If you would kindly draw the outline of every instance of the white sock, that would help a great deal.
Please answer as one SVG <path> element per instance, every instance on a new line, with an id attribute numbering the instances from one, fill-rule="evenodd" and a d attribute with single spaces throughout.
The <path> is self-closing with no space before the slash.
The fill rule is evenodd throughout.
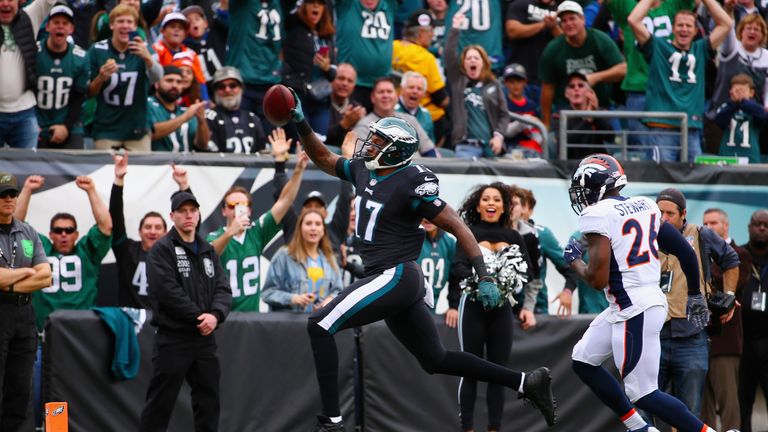
<path id="1" fill-rule="evenodd" d="M 706 432 L 718 432 L 712 428 L 708 426 L 707 425 L 707 429 Z"/>
<path id="2" fill-rule="evenodd" d="M 523 394 L 524 394 L 523 387 L 524 386 L 525 374 L 524 372 L 521 372 L 521 377 L 520 384 L 518 389 L 518 393 Z"/>
<path id="3" fill-rule="evenodd" d="M 621 418 L 622 421 L 627 428 L 631 431 L 639 430 L 647 425 L 645 421 L 634 408 L 631 411 Z"/>
<path id="4" fill-rule="evenodd" d="M 332 423 L 337 424 L 335 423 L 340 423 L 342 421 L 342 417 L 340 416 L 336 417 L 329 417 L 329 419 Z"/>

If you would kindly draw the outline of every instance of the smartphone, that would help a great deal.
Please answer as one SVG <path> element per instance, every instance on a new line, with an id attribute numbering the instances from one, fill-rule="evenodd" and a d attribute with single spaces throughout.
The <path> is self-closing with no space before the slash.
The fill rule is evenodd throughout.
<path id="1" fill-rule="evenodd" d="M 328 56 L 329 52 L 329 47 L 327 46 L 320 46 L 318 50 L 318 54 L 324 57 Z"/>
<path id="2" fill-rule="evenodd" d="M 133 31 L 129 32 L 129 40 L 132 41 L 137 37 L 140 37 L 140 35 L 138 31 Z"/>
<path id="3" fill-rule="evenodd" d="M 235 217 L 238 219 L 245 217 L 248 217 L 248 207 L 245 205 L 240 204 L 235 206 Z"/>

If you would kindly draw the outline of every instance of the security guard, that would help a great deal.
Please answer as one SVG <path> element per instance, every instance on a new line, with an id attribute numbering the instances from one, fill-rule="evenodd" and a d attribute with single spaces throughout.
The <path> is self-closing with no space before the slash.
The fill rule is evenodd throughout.
<path id="1" fill-rule="evenodd" d="M 2 402 L 0 409 L 0 430 L 7 431 L 30 430 L 32 425 L 27 418 L 27 408 L 30 400 L 33 366 L 37 345 L 37 337 L 33 309 L 30 303 L 30 293 L 51 285 L 51 269 L 36 231 L 31 226 L 14 218 L 19 192 L 17 180 L 11 173 L 0 172 L 0 344 L 3 348 L 0 352 L 0 398 Z"/>
<path id="2" fill-rule="evenodd" d="M 182 383 L 186 379 L 192 390 L 192 403 L 197 431 L 217 431 L 219 421 L 219 387 L 220 369 L 213 332 L 225 319 L 229 312 L 232 300 L 231 291 L 222 266 L 212 246 L 196 233 L 200 215 L 198 202 L 190 192 L 180 191 L 172 195 L 170 216 L 175 226 L 150 249 L 147 259 L 149 294 L 153 312 L 152 324 L 157 327 L 153 357 L 154 374 L 150 382 L 140 422 L 140 431 L 166 431 Z"/>

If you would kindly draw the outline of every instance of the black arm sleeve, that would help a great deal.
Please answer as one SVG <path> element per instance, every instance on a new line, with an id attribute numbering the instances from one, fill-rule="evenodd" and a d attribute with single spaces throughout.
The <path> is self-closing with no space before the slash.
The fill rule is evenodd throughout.
<path id="1" fill-rule="evenodd" d="M 109 204 L 109 212 L 113 222 L 112 237 L 112 244 L 113 248 L 120 245 L 126 241 L 127 237 L 125 225 L 123 202 L 123 187 L 113 184 L 112 186 Z"/>
<path id="2" fill-rule="evenodd" d="M 71 133 L 72 128 L 80 119 L 82 108 L 83 101 L 85 100 L 85 93 L 75 88 L 72 88 L 70 94 L 67 116 L 65 120 L 65 125 Z"/>
<path id="3" fill-rule="evenodd" d="M 340 190 L 335 209 L 329 228 L 329 231 L 333 234 L 329 237 L 332 239 L 338 239 L 339 243 L 345 238 L 349 224 L 350 212 L 350 203 L 352 196 L 352 187 L 351 183 L 344 181 L 340 181 Z M 338 249 L 339 245 L 333 245 L 334 249 Z"/>
<path id="4" fill-rule="evenodd" d="M 430 97 L 431 101 L 436 105 L 440 106 L 444 100 L 448 97 L 448 94 L 446 86 L 445 86 L 431 94 Z"/>
<path id="5" fill-rule="evenodd" d="M 670 224 L 663 222 L 660 227 L 658 238 L 657 238 L 660 249 L 677 257 L 680 263 L 681 268 L 688 282 L 688 295 L 700 294 L 699 273 L 699 265 L 697 257 L 693 249 L 678 230 Z"/>

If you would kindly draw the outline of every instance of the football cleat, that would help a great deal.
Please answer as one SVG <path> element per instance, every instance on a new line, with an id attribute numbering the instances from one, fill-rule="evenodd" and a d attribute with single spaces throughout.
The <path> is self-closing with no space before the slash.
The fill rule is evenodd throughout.
<path id="1" fill-rule="evenodd" d="M 549 426 L 553 426 L 556 422 L 556 402 L 551 389 L 551 379 L 550 370 L 545 367 L 541 367 L 525 374 L 522 398 L 535 407 L 541 412 Z"/>
<path id="2" fill-rule="evenodd" d="M 317 415 L 317 422 L 312 432 L 344 432 L 345 430 L 344 422 L 334 423 L 327 416 L 321 415 Z"/>

